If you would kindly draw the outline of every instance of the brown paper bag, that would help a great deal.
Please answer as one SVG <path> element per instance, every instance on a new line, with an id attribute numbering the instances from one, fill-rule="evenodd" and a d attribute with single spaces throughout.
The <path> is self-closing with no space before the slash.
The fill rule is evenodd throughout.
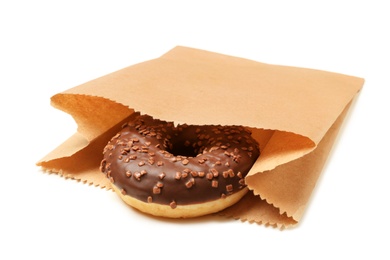
<path id="1" fill-rule="evenodd" d="M 360 78 L 316 70 L 265 64 L 240 58 L 184 47 L 176 47 L 159 58 L 131 66 L 55 95 L 51 99 L 51 104 L 55 107 L 71 114 L 78 125 L 79 131 L 37 163 L 42 168 L 69 178 L 75 179 L 101 187 L 109 187 L 107 179 L 98 169 L 102 156 L 103 147 L 132 113 L 138 111 L 162 120 L 201 125 L 207 124 L 242 125 L 252 129 L 254 137 L 259 141 L 262 153 L 246 178 L 250 191 L 239 203 L 219 213 L 239 219 L 281 227 L 294 225 L 300 220 L 343 120 L 353 99 L 365 81 Z"/>

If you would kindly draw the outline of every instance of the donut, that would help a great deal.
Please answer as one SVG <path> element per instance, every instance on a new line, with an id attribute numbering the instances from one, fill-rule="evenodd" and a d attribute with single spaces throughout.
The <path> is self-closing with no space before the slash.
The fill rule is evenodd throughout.
<path id="1" fill-rule="evenodd" d="M 252 138 L 250 130 L 241 126 L 206 125 L 202 126 L 182 124 L 176 126 L 172 123 L 152 118 L 151 116 L 134 113 L 129 120 L 116 135 L 109 140 L 103 151 L 103 158 L 100 165 L 100 169 L 110 181 L 113 190 L 129 205 L 143 212 L 156 216 L 175 218 L 187 218 L 200 216 L 217 212 L 232 205 L 241 199 L 248 190 L 245 184 L 245 177 L 260 154 L 259 146 L 256 140 Z"/>

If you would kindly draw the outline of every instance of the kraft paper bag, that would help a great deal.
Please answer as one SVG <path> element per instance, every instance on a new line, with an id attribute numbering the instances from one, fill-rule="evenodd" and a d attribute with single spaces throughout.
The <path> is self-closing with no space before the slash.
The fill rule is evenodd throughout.
<path id="1" fill-rule="evenodd" d="M 362 78 L 335 73 L 311 69 L 266 64 L 250 60 L 187 47 L 178 46 L 158 58 L 133 65 L 54 95 L 51 99 L 52 106 L 72 115 L 78 126 L 77 132 L 36 164 L 45 170 L 57 173 L 62 176 L 109 189 L 109 182 L 99 169 L 103 149 L 109 139 L 117 133 L 130 115 L 136 111 L 162 120 L 199 125 L 241 125 L 250 129 L 261 147 L 261 154 L 245 179 L 250 191 L 240 202 L 218 214 L 252 222 L 275 226 L 282 228 L 296 225 L 301 218 L 339 130 L 351 104 L 364 83 Z"/>

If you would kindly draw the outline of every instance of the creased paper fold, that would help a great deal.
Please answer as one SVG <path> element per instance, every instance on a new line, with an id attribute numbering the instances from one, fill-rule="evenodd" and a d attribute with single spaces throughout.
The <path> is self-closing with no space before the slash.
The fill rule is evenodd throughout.
<path id="1" fill-rule="evenodd" d="M 317 70 L 266 64 L 250 60 L 179 46 L 158 58 L 131 66 L 67 90 L 52 97 L 51 102 L 53 106 L 72 115 L 78 125 L 78 132 L 38 162 L 43 168 L 65 176 L 103 187 L 108 187 L 107 181 L 98 169 L 103 147 L 132 113 L 138 111 L 162 120 L 201 125 L 242 125 L 251 129 L 255 138 L 259 141 L 262 153 L 245 180 L 252 192 L 234 206 L 220 213 L 239 219 L 279 226 L 289 226 L 297 223 L 301 218 L 334 140 L 352 101 L 365 82 L 361 78 Z"/>

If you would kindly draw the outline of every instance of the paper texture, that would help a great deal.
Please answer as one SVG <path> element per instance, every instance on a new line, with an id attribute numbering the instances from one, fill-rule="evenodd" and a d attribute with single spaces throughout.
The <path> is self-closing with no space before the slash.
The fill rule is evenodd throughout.
<path id="1" fill-rule="evenodd" d="M 251 191 L 246 197 L 234 206 L 220 213 L 238 219 L 283 227 L 293 225 L 299 222 L 328 155 L 331 147 L 350 104 L 364 83 L 364 79 L 340 74 L 310 69 L 273 65 L 186 47 L 176 47 L 161 57 L 131 66 L 60 93 L 51 98 L 52 105 L 72 115 L 78 125 L 78 132 L 37 163 L 47 170 L 102 187 L 108 187 L 108 183 L 104 176 L 98 169 L 104 145 L 119 129 L 128 116 L 137 111 L 159 119 L 182 123 L 202 125 L 207 124 L 242 125 L 252 129 L 254 137 L 259 141 L 262 153 L 248 175 L 246 181 Z"/>

